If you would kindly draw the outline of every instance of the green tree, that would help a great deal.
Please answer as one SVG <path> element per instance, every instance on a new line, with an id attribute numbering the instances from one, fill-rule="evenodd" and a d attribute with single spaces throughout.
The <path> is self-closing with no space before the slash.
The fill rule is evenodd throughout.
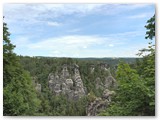
<path id="1" fill-rule="evenodd" d="M 154 42 L 155 38 L 155 15 L 147 21 L 147 25 L 144 27 L 147 29 L 146 36 L 145 38 L 150 40 L 149 44 L 147 49 L 140 50 L 139 56 L 140 55 L 142 55 L 147 52 L 148 54 L 144 56 L 143 57 L 143 58 L 140 65 L 137 69 L 138 69 L 139 73 L 144 80 L 145 82 L 145 86 L 146 86 L 148 90 L 147 89 L 148 104 L 147 102 L 146 107 L 149 109 L 146 109 L 146 113 L 150 114 L 154 115 L 155 113 L 155 40 Z M 149 110 L 149 113 L 148 112 Z"/>
<path id="2" fill-rule="evenodd" d="M 128 64 L 122 63 L 121 62 L 118 66 L 117 74 L 116 72 L 117 78 L 116 76 L 118 83 L 118 88 L 116 91 L 117 94 L 109 108 L 105 111 L 100 114 L 101 115 L 126 115 L 124 116 L 130 115 L 128 116 L 135 115 L 142 115 L 151 116 L 155 115 L 155 47 L 154 43 L 150 42 L 149 43 L 148 48 L 142 49 L 138 55 L 143 56 L 142 61 L 138 61 L 138 67 L 135 69 L 131 69 Z M 155 36 L 155 14 L 152 18 L 147 21 L 147 25 L 145 26 L 147 30 L 145 39 L 146 38 L 147 39 L 153 40 Z"/>
<path id="3" fill-rule="evenodd" d="M 155 15 L 152 16 L 154 17 L 152 17 L 147 21 L 147 25 L 144 27 L 147 29 L 146 33 L 146 37 L 144 38 L 149 39 L 151 39 L 151 41 L 154 37 L 155 39 Z"/>
<path id="4" fill-rule="evenodd" d="M 11 43 L 9 38 L 10 34 L 8 31 L 7 24 L 5 23 L 3 23 L 3 76 L 4 80 L 3 84 L 4 86 L 4 88 L 9 81 L 10 83 L 11 78 L 12 74 L 11 76 L 12 73 L 15 69 L 14 65 L 15 66 L 17 65 L 17 61 L 16 56 L 13 52 L 13 50 L 15 46 L 12 44 Z"/>
<path id="5" fill-rule="evenodd" d="M 113 101 L 110 107 L 107 111 L 107 112 L 102 113 L 99 115 L 113 115 L 111 116 L 120 115 L 124 116 L 137 115 L 142 115 L 142 113 L 145 103 L 145 99 L 146 97 L 144 93 L 145 91 L 145 87 L 143 83 L 143 81 L 137 73 L 136 70 L 132 69 L 131 69 L 129 65 L 122 62 L 121 62 L 118 67 L 117 74 L 118 89 L 116 91 L 117 95 L 116 96 L 113 100 Z"/>
<path id="6" fill-rule="evenodd" d="M 37 98 L 36 92 L 32 84 L 32 81 L 28 72 L 24 71 L 20 64 L 19 65 L 19 60 L 13 50 L 15 46 L 13 45 L 12 44 L 9 38 L 10 34 L 8 31 L 7 24 L 5 23 L 3 23 L 3 84 L 3 114 L 8 116 L 9 115 L 34 115 L 34 113 L 38 110 L 38 106 L 40 102 Z"/>

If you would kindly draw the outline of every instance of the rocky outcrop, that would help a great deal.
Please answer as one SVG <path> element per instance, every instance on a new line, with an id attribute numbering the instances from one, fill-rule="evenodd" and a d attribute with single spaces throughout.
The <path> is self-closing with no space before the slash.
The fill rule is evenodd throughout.
<path id="1" fill-rule="evenodd" d="M 109 67 L 110 66 L 106 63 L 100 63 L 99 65 L 100 69 L 105 70 L 107 70 Z"/>
<path id="2" fill-rule="evenodd" d="M 96 85 L 95 83 L 96 86 L 96 89 L 104 89 L 102 90 L 107 89 L 116 88 L 117 84 L 115 79 L 114 79 L 112 75 L 108 75 L 110 76 L 106 76 L 104 82 L 101 82 L 103 81 L 99 78 L 101 77 L 97 77 L 95 81 L 96 81 Z"/>
<path id="3" fill-rule="evenodd" d="M 85 95 L 85 89 L 83 85 L 83 84 L 79 70 L 79 66 L 75 64 L 73 68 L 74 73 L 75 74 L 71 75 L 68 70 L 68 66 L 66 64 L 62 66 L 62 70 L 61 73 L 50 73 L 48 77 L 49 80 L 48 85 L 49 83 L 49 87 L 53 94 L 58 95 L 63 94 L 67 96 L 69 98 L 67 99 L 72 99 L 76 100 L 80 98 Z"/>
<path id="4" fill-rule="evenodd" d="M 79 66 L 77 64 L 71 65 L 67 66 L 69 65 L 64 64 L 60 72 L 50 73 L 48 76 L 48 84 L 49 88 L 52 92 L 55 95 L 59 95 L 63 94 L 64 95 L 70 100 L 77 100 L 87 94 L 87 89 L 84 87 L 83 82 L 81 78 L 81 74 L 79 70 Z M 103 90 L 102 96 L 100 97 L 96 97 L 95 95 L 95 99 L 91 100 L 87 107 L 86 108 L 86 112 L 88 116 L 94 116 L 98 115 L 101 111 L 107 108 L 111 101 L 111 96 L 115 94 L 114 93 L 113 91 L 110 91 L 110 89 L 115 87 L 116 85 L 116 81 L 113 77 L 110 72 L 110 69 L 107 64 L 99 64 L 99 68 L 102 72 L 103 77 L 101 76 L 97 76 L 97 78 L 95 78 L 95 89 L 101 89 L 101 93 Z M 91 70 L 90 74 L 93 75 L 94 75 L 96 71 L 94 70 L 96 66 L 94 65 L 90 65 L 90 70 Z"/>
<path id="5" fill-rule="evenodd" d="M 104 84 L 105 88 L 110 89 L 111 88 L 115 88 L 116 86 L 116 81 L 110 74 L 107 78 L 106 76 L 105 83 Z"/>
<path id="6" fill-rule="evenodd" d="M 102 96 L 100 97 L 96 97 L 94 101 L 91 101 L 88 105 L 86 109 L 86 112 L 88 116 L 94 116 L 98 115 L 101 111 L 106 109 L 111 102 L 111 96 L 115 94 L 115 93 L 116 92 L 112 91 L 109 90 L 116 87 L 116 81 L 111 74 L 110 69 L 108 64 L 101 63 L 99 64 L 98 65 L 98 69 L 100 69 L 103 75 L 103 77 L 101 76 L 97 76 L 99 77 L 95 78 L 95 85 L 96 89 L 99 89 L 103 90 Z M 91 74 L 95 74 L 93 73 L 95 72 L 93 68 L 94 68 L 93 65 L 91 65 L 90 70 L 91 70 Z"/>
<path id="7" fill-rule="evenodd" d="M 75 87 L 75 91 L 79 96 L 80 97 L 84 96 L 85 95 L 85 91 L 83 85 L 83 84 L 79 71 L 79 66 L 77 65 L 76 64 L 74 69 L 75 73 L 74 77 Z"/>
<path id="8" fill-rule="evenodd" d="M 115 88 L 117 84 L 116 85 L 116 81 L 111 75 L 107 77 L 106 76 L 104 83 L 102 81 L 99 76 L 98 78 L 97 76 L 96 81 L 96 89 L 106 89 Z"/>
<path id="9" fill-rule="evenodd" d="M 104 89 L 103 95 L 100 99 L 100 97 L 95 99 L 93 102 L 89 103 L 89 104 L 86 111 L 88 117 L 89 116 L 95 116 L 99 114 L 102 110 L 106 109 L 109 104 L 110 104 L 111 100 L 111 96 L 115 94 L 115 92 L 113 91 L 109 91 L 107 88 L 105 91 Z"/>
<path id="10" fill-rule="evenodd" d="M 96 84 L 96 89 L 104 89 L 104 85 L 101 80 L 100 77 L 97 77 L 96 79 L 96 83 L 95 86 Z"/>
<path id="11" fill-rule="evenodd" d="M 95 65 L 94 64 L 90 64 L 90 72 L 93 73 L 95 69 Z"/>

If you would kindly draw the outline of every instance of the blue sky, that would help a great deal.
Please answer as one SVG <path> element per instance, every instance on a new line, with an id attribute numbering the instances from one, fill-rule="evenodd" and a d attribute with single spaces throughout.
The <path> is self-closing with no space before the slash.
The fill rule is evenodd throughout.
<path id="1" fill-rule="evenodd" d="M 154 15 L 155 11 L 155 5 L 151 4 L 4 4 L 3 9 L 3 14 L 5 17 L 5 22 L 7 22 L 11 36 L 10 36 L 12 43 L 16 45 L 15 51 L 18 55 L 39 56 L 66 57 L 137 57 L 136 54 L 141 49 L 147 47 L 148 40 L 144 40 L 146 29 L 143 27 L 146 25 L 146 21 Z"/>

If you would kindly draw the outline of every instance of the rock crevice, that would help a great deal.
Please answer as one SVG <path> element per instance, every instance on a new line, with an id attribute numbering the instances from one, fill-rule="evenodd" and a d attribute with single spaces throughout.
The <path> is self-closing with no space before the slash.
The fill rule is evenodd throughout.
<path id="1" fill-rule="evenodd" d="M 80 98 L 86 94 L 84 88 L 83 84 L 79 70 L 79 66 L 75 64 L 73 68 L 74 72 L 74 75 L 72 75 L 69 73 L 67 65 L 63 65 L 62 70 L 60 74 L 56 72 L 57 73 L 50 73 L 48 77 L 49 81 L 48 84 L 49 82 L 49 87 L 53 94 L 58 95 L 63 94 L 67 96 L 69 98 L 67 99 L 72 99 L 76 100 Z"/>

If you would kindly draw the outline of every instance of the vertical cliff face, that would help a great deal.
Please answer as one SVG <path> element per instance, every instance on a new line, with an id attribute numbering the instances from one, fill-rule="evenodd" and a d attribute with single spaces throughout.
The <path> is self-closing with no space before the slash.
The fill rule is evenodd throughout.
<path id="1" fill-rule="evenodd" d="M 59 95 L 63 94 L 64 95 L 70 100 L 77 100 L 82 97 L 86 95 L 87 93 L 85 90 L 85 89 L 79 69 L 80 69 L 78 65 L 76 64 L 72 65 L 68 65 L 64 64 L 60 72 L 50 73 L 48 77 L 48 84 L 50 89 L 54 95 Z M 92 65 L 91 65 L 89 74 L 97 77 L 91 77 L 94 79 L 95 83 L 91 83 L 95 85 L 95 89 L 97 90 L 101 89 L 102 91 L 102 96 L 98 97 L 97 97 L 87 105 L 86 110 L 86 114 L 89 116 L 94 116 L 100 113 L 100 111 L 101 111 L 107 108 L 111 101 L 111 97 L 114 93 L 114 92 L 109 90 L 115 87 L 116 87 L 116 81 L 113 77 L 110 72 L 110 69 L 107 64 L 99 64 L 98 66 Z M 89 81 L 92 82 L 94 81 Z M 97 71 L 98 69 L 98 73 Z"/>
<path id="2" fill-rule="evenodd" d="M 110 103 L 111 101 L 111 96 L 115 94 L 114 91 L 111 91 L 107 89 L 106 88 L 103 92 L 103 94 L 101 98 L 99 97 L 95 99 L 95 100 L 90 103 L 89 104 L 86 110 L 87 116 L 94 116 L 98 115 L 101 111 L 106 109 Z"/>
<path id="3" fill-rule="evenodd" d="M 110 69 L 108 64 L 101 64 L 103 63 L 99 64 L 99 68 L 97 69 L 101 70 L 101 71 L 103 74 L 104 72 L 103 77 L 104 77 L 102 81 L 102 76 L 100 75 L 99 75 L 95 78 L 96 84 L 95 82 L 96 86 L 96 89 L 100 89 L 98 88 L 105 90 L 106 89 L 110 89 L 116 87 L 116 81 L 112 75 L 111 74 Z M 91 65 L 92 70 L 91 68 L 91 74 L 94 74 L 95 72 L 93 67 Z"/>
<path id="4" fill-rule="evenodd" d="M 67 99 L 72 99 L 76 100 L 80 98 L 85 95 L 84 87 L 83 84 L 79 70 L 79 66 L 75 64 L 72 69 L 73 69 L 74 73 L 75 74 L 71 75 L 68 70 L 68 66 L 66 64 L 62 66 L 62 70 L 61 73 L 50 73 L 48 77 L 49 81 L 49 86 L 50 90 L 54 93 L 52 94 L 58 95 L 63 94 L 67 96 L 69 98 Z"/>
<path id="5" fill-rule="evenodd" d="M 88 104 L 87 109 L 86 107 L 86 112 L 88 116 L 94 116 L 98 115 L 101 111 L 107 108 L 111 101 L 111 96 L 115 94 L 114 91 L 110 91 L 110 89 L 115 88 L 117 84 L 116 85 L 116 81 L 111 74 L 109 66 L 106 64 L 101 63 L 101 64 L 98 65 L 98 70 L 105 74 L 98 75 L 95 79 L 95 86 L 97 90 L 99 89 L 103 90 L 102 96 L 100 97 L 95 98 L 95 100 L 94 100 Z M 90 72 L 93 76 L 94 75 L 96 71 L 94 71 L 95 66 L 93 65 L 92 64 L 90 68 Z M 101 75 L 103 75 L 103 79 L 102 77 Z"/>

